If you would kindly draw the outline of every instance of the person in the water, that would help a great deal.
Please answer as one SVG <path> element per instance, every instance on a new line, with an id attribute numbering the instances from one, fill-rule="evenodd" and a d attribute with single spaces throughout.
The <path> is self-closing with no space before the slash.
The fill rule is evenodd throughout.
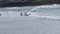
<path id="1" fill-rule="evenodd" d="M 21 15 L 22 17 L 22 12 Z"/>
<path id="2" fill-rule="evenodd" d="M 22 13 L 19 15 L 23 16 L 21 15 L 28 16 L 30 15 L 25 12 L 24 14 Z"/>
<path id="3" fill-rule="evenodd" d="M 1 17 L 1 12 L 0 15 Z"/>

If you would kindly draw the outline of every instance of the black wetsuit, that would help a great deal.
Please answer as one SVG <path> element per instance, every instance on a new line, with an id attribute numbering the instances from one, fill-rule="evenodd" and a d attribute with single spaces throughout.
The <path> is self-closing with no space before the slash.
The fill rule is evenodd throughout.
<path id="1" fill-rule="evenodd" d="M 22 12 L 21 15 L 22 17 Z"/>
<path id="2" fill-rule="evenodd" d="M 1 17 L 1 12 L 0 15 Z"/>

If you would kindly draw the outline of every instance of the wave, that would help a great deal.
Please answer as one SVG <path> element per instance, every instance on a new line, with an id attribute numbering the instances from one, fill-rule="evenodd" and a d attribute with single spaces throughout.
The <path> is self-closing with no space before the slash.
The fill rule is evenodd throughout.
<path id="1" fill-rule="evenodd" d="M 58 4 L 53 4 L 51 5 L 43 5 L 39 7 L 41 8 L 60 8 L 60 5 Z"/>
<path id="2" fill-rule="evenodd" d="M 56 8 L 60 8 L 60 5 L 58 4 L 54 4 L 50 5 L 45 5 L 37 6 L 30 11 L 31 12 L 32 12 L 40 8 L 50 9 L 51 7 L 51 9 L 54 8 L 52 9 Z"/>
<path id="3" fill-rule="evenodd" d="M 7 9 L 21 9 L 18 7 L 4 7 Z"/>
<path id="4" fill-rule="evenodd" d="M 16 9 L 18 7 L 7 7 L 7 9 Z"/>
<path id="5" fill-rule="evenodd" d="M 31 14 L 29 16 L 33 18 L 39 18 L 37 19 L 41 18 L 44 19 L 55 20 L 60 20 L 60 16 L 57 16 L 50 13 L 40 13 L 42 12 L 38 13 L 33 13 L 29 12 L 26 14 Z"/>

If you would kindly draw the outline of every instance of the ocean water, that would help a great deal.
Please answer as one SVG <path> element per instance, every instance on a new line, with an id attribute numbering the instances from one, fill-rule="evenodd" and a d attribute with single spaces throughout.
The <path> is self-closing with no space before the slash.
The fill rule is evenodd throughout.
<path id="1" fill-rule="evenodd" d="M 0 34 L 60 34 L 60 5 L 58 4 L 54 4 L 52 5 L 48 5 L 34 6 L 20 7 L 10 7 L 0 8 L 0 15 L 1 13 L 0 20 Z M 26 12 L 28 16 L 25 15 Z M 21 15 L 22 12 L 22 17 Z"/>

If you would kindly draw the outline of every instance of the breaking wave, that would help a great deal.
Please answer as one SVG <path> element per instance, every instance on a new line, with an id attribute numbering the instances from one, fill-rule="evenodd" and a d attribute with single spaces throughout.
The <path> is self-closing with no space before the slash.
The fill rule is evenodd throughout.
<path id="1" fill-rule="evenodd" d="M 41 13 L 35 12 L 29 12 L 26 14 L 31 14 L 29 16 L 35 19 L 37 18 L 40 19 L 40 18 L 43 19 L 54 20 L 60 20 L 60 16 L 57 16 L 53 14 L 49 13 L 43 13 L 39 12 Z"/>
<path id="2" fill-rule="evenodd" d="M 58 4 L 53 4 L 51 5 L 45 5 L 37 6 L 31 10 L 31 12 L 37 9 L 42 8 L 49 9 L 60 8 L 60 5 Z"/>
<path id="3" fill-rule="evenodd" d="M 52 8 L 50 9 L 54 8 L 52 9 L 59 8 L 60 8 L 60 5 L 58 4 L 54 4 L 52 5 L 44 5 L 38 6 L 34 8 L 29 12 L 26 13 L 31 15 L 28 16 L 35 18 L 39 18 L 38 19 L 40 18 L 45 19 L 56 20 L 60 20 L 60 16 L 55 15 L 50 13 L 44 13 L 36 11 L 34 11 L 40 8 L 46 8 L 44 9 L 48 8 Z M 38 12 L 38 13 L 37 14 L 37 12 Z"/>
<path id="4" fill-rule="evenodd" d="M 58 4 L 53 4 L 51 5 L 43 5 L 39 7 L 41 8 L 60 8 L 60 5 Z"/>
<path id="5" fill-rule="evenodd" d="M 6 7 L 6 9 L 17 9 L 19 7 Z"/>

